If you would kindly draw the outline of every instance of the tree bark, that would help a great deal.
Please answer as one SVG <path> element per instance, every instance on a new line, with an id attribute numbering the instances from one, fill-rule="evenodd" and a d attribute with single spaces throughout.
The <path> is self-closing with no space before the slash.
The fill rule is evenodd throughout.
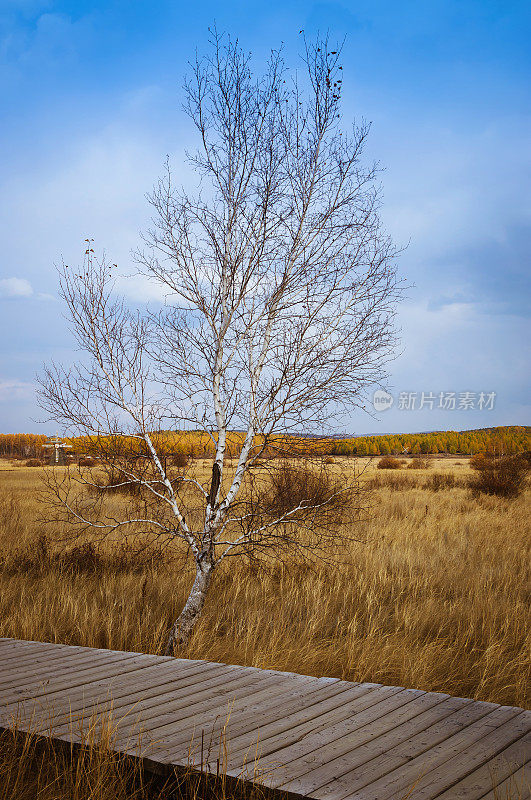
<path id="1" fill-rule="evenodd" d="M 189 641 L 194 627 L 201 614 L 212 577 L 213 567 L 211 563 L 199 562 L 196 566 L 196 576 L 189 595 L 183 608 L 179 616 L 175 621 L 170 631 L 165 651 L 165 655 L 173 655 L 174 649 L 176 645 L 183 646 L 187 645 Z"/>

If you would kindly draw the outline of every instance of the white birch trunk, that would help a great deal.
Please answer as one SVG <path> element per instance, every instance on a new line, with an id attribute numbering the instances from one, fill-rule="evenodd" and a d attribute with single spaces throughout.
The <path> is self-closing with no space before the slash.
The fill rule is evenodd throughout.
<path id="1" fill-rule="evenodd" d="M 176 645 L 184 646 L 189 642 L 193 629 L 201 614 L 205 601 L 208 589 L 212 578 L 213 566 L 210 562 L 199 562 L 196 566 L 196 576 L 191 590 L 184 606 L 179 616 L 175 621 L 171 629 L 166 646 L 165 655 L 172 655 Z"/>

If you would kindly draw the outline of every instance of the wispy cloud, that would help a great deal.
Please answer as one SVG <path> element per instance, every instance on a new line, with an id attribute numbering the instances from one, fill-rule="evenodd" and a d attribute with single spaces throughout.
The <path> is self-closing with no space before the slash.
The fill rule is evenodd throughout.
<path id="1" fill-rule="evenodd" d="M 35 392 L 35 385 L 31 382 L 22 381 L 17 379 L 0 379 L 0 403 L 11 403 L 15 401 L 33 399 Z"/>
<path id="2" fill-rule="evenodd" d="M 0 279 L 0 298 L 31 298 L 39 300 L 55 301 L 58 299 L 53 295 L 46 292 L 35 292 L 33 287 L 29 280 L 24 278 L 10 277 L 11 278 Z"/>
<path id="3" fill-rule="evenodd" d="M 527 421 L 525 300 L 528 292 L 525 269 L 531 244 L 529 178 L 528 45 L 525 35 L 528 12 L 500 9 L 494 0 L 469 5 L 465 15 L 459 2 L 420 5 L 412 0 L 376 4 L 361 0 L 353 17 L 342 2 L 318 0 L 303 12 L 297 3 L 247 4 L 245 11 L 231 0 L 222 7 L 210 0 L 192 9 L 164 0 L 152 7 L 144 4 L 68 4 L 59 0 L 4 0 L 0 14 L 0 57 L 8 114 L 0 135 L 1 167 L 0 204 L 7 208 L 0 221 L 4 278 L 0 282 L 3 374 L 18 378 L 0 383 L 4 398 L 27 389 L 26 400 L 3 405 L 3 428 L 24 429 L 36 410 L 27 380 L 53 357 L 75 358 L 60 306 L 49 303 L 58 283 L 53 263 L 79 264 L 87 235 L 120 267 L 116 290 L 132 302 L 172 302 L 155 285 L 136 275 L 130 251 L 140 245 L 139 230 L 149 228 L 151 211 L 145 197 L 161 172 L 165 154 L 170 153 L 177 187 L 194 183 L 197 176 L 186 164 L 184 149 L 194 147 L 190 124 L 179 110 L 181 78 L 197 41 L 200 53 L 206 43 L 206 28 L 214 20 L 243 39 L 258 60 L 285 35 L 287 59 L 295 54 L 292 32 L 331 29 L 342 39 L 345 32 L 345 123 L 362 114 L 373 123 L 367 155 L 385 165 L 383 218 L 398 245 L 410 243 L 399 263 L 410 289 L 400 312 L 403 354 L 391 366 L 391 389 L 491 389 L 499 392 L 495 412 L 482 418 L 465 415 L 410 417 L 392 408 L 382 419 L 382 428 L 457 427 Z M 363 422 L 356 416 L 343 427 L 361 432 Z M 373 419 L 364 428 L 374 430 Z"/>
<path id="4" fill-rule="evenodd" d="M 33 295 L 34 291 L 31 283 L 27 280 L 22 278 L 10 277 L 11 278 L 0 279 L 0 297 L 7 297 L 11 298 L 16 297 L 29 297 Z"/>

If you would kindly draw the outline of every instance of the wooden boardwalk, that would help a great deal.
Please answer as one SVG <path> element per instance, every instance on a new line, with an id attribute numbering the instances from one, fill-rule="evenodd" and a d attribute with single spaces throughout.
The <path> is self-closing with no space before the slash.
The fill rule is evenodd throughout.
<path id="1" fill-rule="evenodd" d="M 523 774 L 530 758 L 531 712 L 518 708 L 452 697 L 448 695 L 369 683 L 359 683 L 201 661 L 0 638 L 0 727 L 9 727 L 16 719 L 20 727 L 69 741 L 80 741 L 80 728 L 92 716 L 110 712 L 116 727 L 116 750 L 142 757 L 151 768 L 159 770 L 190 765 L 216 771 L 220 738 L 225 730 L 228 775 L 256 780 L 291 796 L 327 800 L 481 800 L 525 800 L 530 797 L 529 774 Z"/>

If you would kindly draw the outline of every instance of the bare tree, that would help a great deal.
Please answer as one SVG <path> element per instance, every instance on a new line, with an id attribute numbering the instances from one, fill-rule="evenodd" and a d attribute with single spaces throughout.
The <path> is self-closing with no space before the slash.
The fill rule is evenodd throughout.
<path id="1" fill-rule="evenodd" d="M 114 295 L 113 267 L 94 258 L 89 240 L 83 270 L 63 269 L 62 289 L 85 360 L 66 370 L 52 366 L 43 381 L 42 400 L 55 419 L 72 430 L 89 436 L 102 461 L 114 467 L 107 489 L 137 486 L 135 514 L 128 505 L 119 519 L 109 514 L 100 490 L 88 495 L 73 491 L 68 481 L 56 487 L 67 517 L 83 529 L 147 531 L 169 542 L 183 541 L 195 563 L 195 579 L 184 608 L 169 633 L 167 653 L 178 643 L 186 643 L 201 612 L 214 571 L 225 557 L 259 553 L 271 549 L 316 547 L 311 535 L 320 511 L 344 490 L 335 486 L 319 496 L 295 497 L 292 507 L 277 509 L 263 501 L 250 503 L 253 469 L 278 437 L 322 427 L 349 408 L 363 406 L 368 389 L 381 381 L 394 344 L 393 318 L 398 289 L 394 264 L 396 250 L 380 225 L 377 168 L 361 161 L 369 126 L 363 124 L 346 131 L 340 121 L 342 74 L 339 51 L 332 50 L 326 40 L 305 47 L 303 77 L 290 76 L 279 52 L 272 52 L 264 76 L 253 78 L 250 58 L 235 41 L 213 32 L 210 55 L 195 62 L 186 89 L 186 111 L 198 130 L 201 148 L 188 157 L 200 180 L 195 195 L 174 187 L 169 166 L 153 193 L 154 223 L 137 258 L 141 273 L 165 288 L 166 302 L 160 312 L 134 312 Z M 160 429 L 205 431 L 212 442 L 212 471 L 206 484 L 190 471 L 171 472 Z M 238 450 L 228 471 L 228 445 Z M 321 535 L 334 536 L 332 525 L 320 526 Z M 126 442 L 117 457 L 116 441 Z M 96 479 L 84 474 L 89 489 Z"/>

